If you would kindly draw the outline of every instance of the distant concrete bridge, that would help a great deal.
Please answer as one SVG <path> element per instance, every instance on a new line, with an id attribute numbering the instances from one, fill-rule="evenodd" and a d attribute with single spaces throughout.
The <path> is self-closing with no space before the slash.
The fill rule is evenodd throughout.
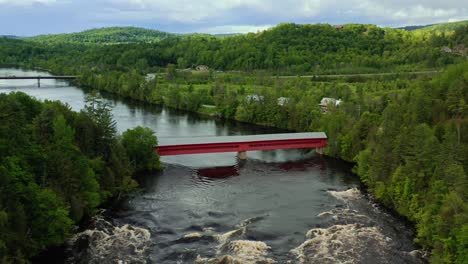
<path id="1" fill-rule="evenodd" d="M 326 145 L 327 141 L 327 137 L 325 133 L 321 132 L 311 132 L 307 133 L 266 134 L 242 136 L 225 136 L 203 137 L 160 138 L 160 144 L 154 148 L 160 156 L 212 153 L 227 152 L 237 152 L 240 159 L 246 159 L 246 151 L 268 150 L 285 149 L 315 148 L 318 153 L 323 154 L 323 149 Z"/>
<path id="2" fill-rule="evenodd" d="M 40 80 L 48 79 L 63 80 L 72 80 L 77 78 L 77 76 L 0 76 L 0 80 L 37 80 L 38 87 L 40 87 Z"/>

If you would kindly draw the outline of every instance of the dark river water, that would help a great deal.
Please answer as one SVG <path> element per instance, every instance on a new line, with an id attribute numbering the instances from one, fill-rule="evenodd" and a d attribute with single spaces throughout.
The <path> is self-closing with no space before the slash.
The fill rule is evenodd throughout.
<path id="1" fill-rule="evenodd" d="M 247 161 L 238 161 L 235 153 L 208 154 L 162 157 L 166 169 L 160 173 L 141 175 L 140 183 L 142 191 L 126 201 L 116 209 L 104 211 L 92 221 L 88 228 L 71 239 L 64 250 L 66 263 L 422 263 L 412 242 L 413 233 L 406 223 L 394 217 L 372 202 L 359 188 L 359 180 L 350 171 L 350 165 L 318 155 L 312 151 L 290 150 L 249 152 Z M 113 106 L 112 112 L 119 132 L 139 125 L 149 127 L 156 131 L 160 142 L 169 137 L 232 135 L 244 135 L 286 132 L 281 130 L 240 123 L 222 121 L 182 111 L 121 100 L 104 94 L 104 98 Z M 60 100 L 78 111 L 83 108 L 85 91 L 63 81 L 43 80 L 39 89 L 35 80 L 0 81 L 0 92 L 22 91 L 40 99 Z M 49 75 L 43 72 L 2 69 L 0 75 Z"/>

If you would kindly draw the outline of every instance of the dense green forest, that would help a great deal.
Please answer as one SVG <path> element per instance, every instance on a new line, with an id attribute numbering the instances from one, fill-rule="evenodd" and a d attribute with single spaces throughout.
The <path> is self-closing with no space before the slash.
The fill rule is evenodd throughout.
<path id="1" fill-rule="evenodd" d="M 0 64 L 22 64 L 29 67 L 39 66 L 57 72 L 67 72 L 81 75 L 83 69 L 91 69 L 96 73 L 112 71 L 127 72 L 135 68 L 140 74 L 154 71 L 173 63 L 179 70 L 198 65 L 207 65 L 212 69 L 218 71 L 245 71 L 250 72 L 261 69 L 274 74 L 345 73 L 400 71 L 408 71 L 438 68 L 464 60 L 463 56 L 458 56 L 442 51 L 443 46 L 451 47 L 461 44 L 468 46 L 466 35 L 466 27 L 462 27 L 456 31 L 442 35 L 435 33 L 417 33 L 368 25 L 349 24 L 339 28 L 326 24 L 307 25 L 281 24 L 276 27 L 259 33 L 220 38 L 209 36 L 192 36 L 181 38 L 169 38 L 156 43 L 143 43 L 104 45 L 94 45 L 48 42 L 34 42 L 1 38 Z"/>
<path id="2" fill-rule="evenodd" d="M 167 38 L 176 37 L 180 37 L 181 35 L 164 32 L 156 30 L 132 27 L 109 27 L 107 28 L 102 28 L 87 30 L 82 32 L 50 35 L 41 35 L 29 38 L 27 40 L 50 43 L 110 43 L 108 44 L 117 43 L 151 42 L 157 42 Z"/>
<path id="3" fill-rule="evenodd" d="M 159 159 L 151 147 L 157 143 L 154 133 L 150 130 L 138 127 L 127 131 L 121 136 L 117 135 L 114 121 L 111 117 L 108 106 L 98 98 L 90 96 L 85 109 L 78 113 L 71 111 L 69 107 L 58 102 L 47 101 L 42 103 L 22 93 L 0 94 L 0 263 L 22 263 L 48 247 L 62 244 L 71 234 L 74 226 L 84 218 L 92 215 L 100 204 L 110 198 L 133 191 L 137 185 L 131 176 L 138 170 L 160 169 Z M 131 147 L 136 141 L 139 145 L 139 150 Z"/>
<path id="4" fill-rule="evenodd" d="M 199 36 L 183 38 L 169 38 L 156 43 L 139 43 L 120 45 L 88 45 L 47 42 L 40 43 L 9 39 L 0 39 L 0 64 L 46 68 L 57 74 L 75 74 L 79 76 L 77 84 L 135 99 L 242 121 L 302 131 L 325 131 L 329 139 L 325 154 L 355 163 L 355 171 L 379 201 L 415 223 L 417 230 L 416 242 L 432 252 L 431 263 L 468 263 L 468 117 L 468 66 L 465 49 L 458 52 L 444 52 L 441 47 L 468 47 L 468 26 L 464 25 L 443 32 L 411 31 L 384 29 L 371 25 L 345 25 L 341 28 L 325 24 L 312 25 L 281 24 L 274 28 L 260 33 L 220 38 Z M 395 75 L 373 76 L 351 76 L 340 78 L 284 78 L 278 75 L 301 74 L 384 72 L 394 71 Z M 318 105 L 324 96 L 344 100 L 340 105 L 329 105 L 324 112 Z M 196 71 L 188 69 L 200 64 L 209 65 L 211 71 Z M 404 73 L 431 69 L 441 72 L 424 75 Z M 128 140 L 136 140 L 132 133 L 127 133 Z M 130 146 L 124 139 L 120 144 Z"/>
<path id="5" fill-rule="evenodd" d="M 41 35 L 32 37 L 24 38 L 33 41 L 49 43 L 86 43 L 105 44 L 145 42 L 155 43 L 168 38 L 194 36 L 200 36 L 209 37 L 209 34 L 180 34 L 170 33 L 152 29 L 133 27 L 106 27 L 87 30 L 81 32 L 60 34 Z M 458 21 L 449 23 L 435 24 L 423 26 L 409 26 L 400 28 L 398 29 L 410 30 L 408 31 L 415 30 L 425 32 L 442 32 L 453 31 L 462 26 L 468 25 L 468 21 Z M 240 34 L 217 34 L 212 36 L 222 37 L 227 36 L 242 35 Z"/>

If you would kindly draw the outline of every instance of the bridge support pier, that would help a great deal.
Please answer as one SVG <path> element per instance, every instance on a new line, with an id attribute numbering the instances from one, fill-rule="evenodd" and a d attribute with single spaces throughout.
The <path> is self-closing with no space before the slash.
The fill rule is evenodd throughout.
<path id="1" fill-rule="evenodd" d="M 237 155 L 237 158 L 241 160 L 246 160 L 247 158 L 247 156 L 246 151 L 239 151 Z"/>
<path id="2" fill-rule="evenodd" d="M 40 88 L 40 78 L 37 79 L 38 88 Z"/>
<path id="3" fill-rule="evenodd" d="M 318 147 L 320 148 L 315 148 L 316 153 L 320 155 L 323 155 L 324 154 L 324 150 L 323 147 Z"/>

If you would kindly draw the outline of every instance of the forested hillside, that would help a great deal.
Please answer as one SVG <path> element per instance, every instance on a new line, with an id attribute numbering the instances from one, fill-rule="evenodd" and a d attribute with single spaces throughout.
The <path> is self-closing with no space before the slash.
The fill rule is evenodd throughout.
<path id="1" fill-rule="evenodd" d="M 465 54 L 442 51 L 442 46 L 455 47 L 466 43 L 468 26 L 463 26 L 450 33 L 412 32 L 394 29 L 384 29 L 371 25 L 346 25 L 342 26 L 282 24 L 274 28 L 260 33 L 223 38 L 203 37 L 174 38 L 151 44 L 145 43 L 118 45 L 45 44 L 0 38 L 0 64 L 47 68 L 58 74 L 75 74 L 79 76 L 77 84 L 152 103 L 162 103 L 172 107 L 211 114 L 226 118 L 301 131 L 325 131 L 330 139 L 325 154 L 356 163 L 355 171 L 379 201 L 417 224 L 417 243 L 432 252 L 431 261 L 435 263 L 466 263 L 468 259 L 468 117 L 468 65 Z M 277 75 L 296 74 L 384 72 L 393 71 L 398 74 L 375 77 L 354 76 L 342 78 L 281 78 Z M 324 96 L 343 100 L 342 105 L 329 105 L 327 111 L 321 111 L 318 105 Z M 182 70 L 200 64 L 208 65 L 212 70 L 206 72 Z M 402 72 L 430 69 L 441 72 L 427 75 L 406 74 Z"/>
<path id="2" fill-rule="evenodd" d="M 106 28 L 101 28 L 88 30 L 76 33 L 60 34 L 43 35 L 27 38 L 27 40 L 49 43 L 110 43 L 108 44 L 117 43 L 152 42 L 157 42 L 167 38 L 178 37 L 179 35 L 156 30 L 132 27 L 108 27 Z"/>
<path id="3" fill-rule="evenodd" d="M 404 30 L 411 31 L 427 27 L 432 26 L 435 24 L 431 24 L 429 25 L 415 25 L 400 27 L 398 27 L 398 29 L 402 29 Z"/>
<path id="4" fill-rule="evenodd" d="M 48 102 L 42 103 L 22 93 L 12 93 L 8 95 L 0 92 L 0 263 L 23 263 L 39 252 L 51 246 L 62 244 L 71 235 L 73 227 L 84 218 L 91 216 L 100 204 L 110 198 L 133 190 L 137 185 L 132 176 L 136 170 L 156 169 L 160 167 L 159 160 L 152 148 L 153 144 L 157 143 L 153 133 L 140 128 L 127 131 L 121 138 L 117 135 L 114 122 L 106 105 L 96 97 L 89 97 L 87 108 L 79 113 L 73 112 L 66 106 L 58 102 Z M 146 139 L 146 144 L 139 143 L 141 148 L 137 151 L 132 146 L 135 142 L 135 134 L 142 139 Z M 140 157 L 137 161 L 130 157 Z"/>
<path id="5" fill-rule="evenodd" d="M 466 21 L 460 21 L 448 23 L 444 23 L 426 26 L 421 28 L 417 29 L 417 31 L 432 32 L 447 32 L 454 31 L 459 28 L 468 25 L 468 20 L 464 20 Z"/>
<path id="6" fill-rule="evenodd" d="M 201 64 L 206 65 L 215 70 L 234 70 L 251 71 L 264 69 L 276 74 L 341 73 L 400 71 L 409 71 L 442 67 L 464 59 L 442 51 L 441 48 L 446 45 L 454 46 L 466 40 L 464 31 L 445 36 L 429 33 L 416 34 L 402 30 L 392 29 L 384 29 L 371 25 L 345 25 L 342 29 L 326 24 L 309 25 L 281 24 L 275 28 L 256 34 L 250 34 L 221 38 L 201 36 L 194 36 L 182 38 L 170 38 L 154 44 L 143 43 L 112 45 L 99 45 L 39 43 L 1 39 L 0 64 L 14 64 L 20 62 L 28 66 L 39 66 L 56 71 L 73 71 L 82 66 L 99 71 L 115 70 L 126 71 L 136 68 L 140 73 L 156 71 L 160 68 L 172 64 L 181 69 Z"/>

